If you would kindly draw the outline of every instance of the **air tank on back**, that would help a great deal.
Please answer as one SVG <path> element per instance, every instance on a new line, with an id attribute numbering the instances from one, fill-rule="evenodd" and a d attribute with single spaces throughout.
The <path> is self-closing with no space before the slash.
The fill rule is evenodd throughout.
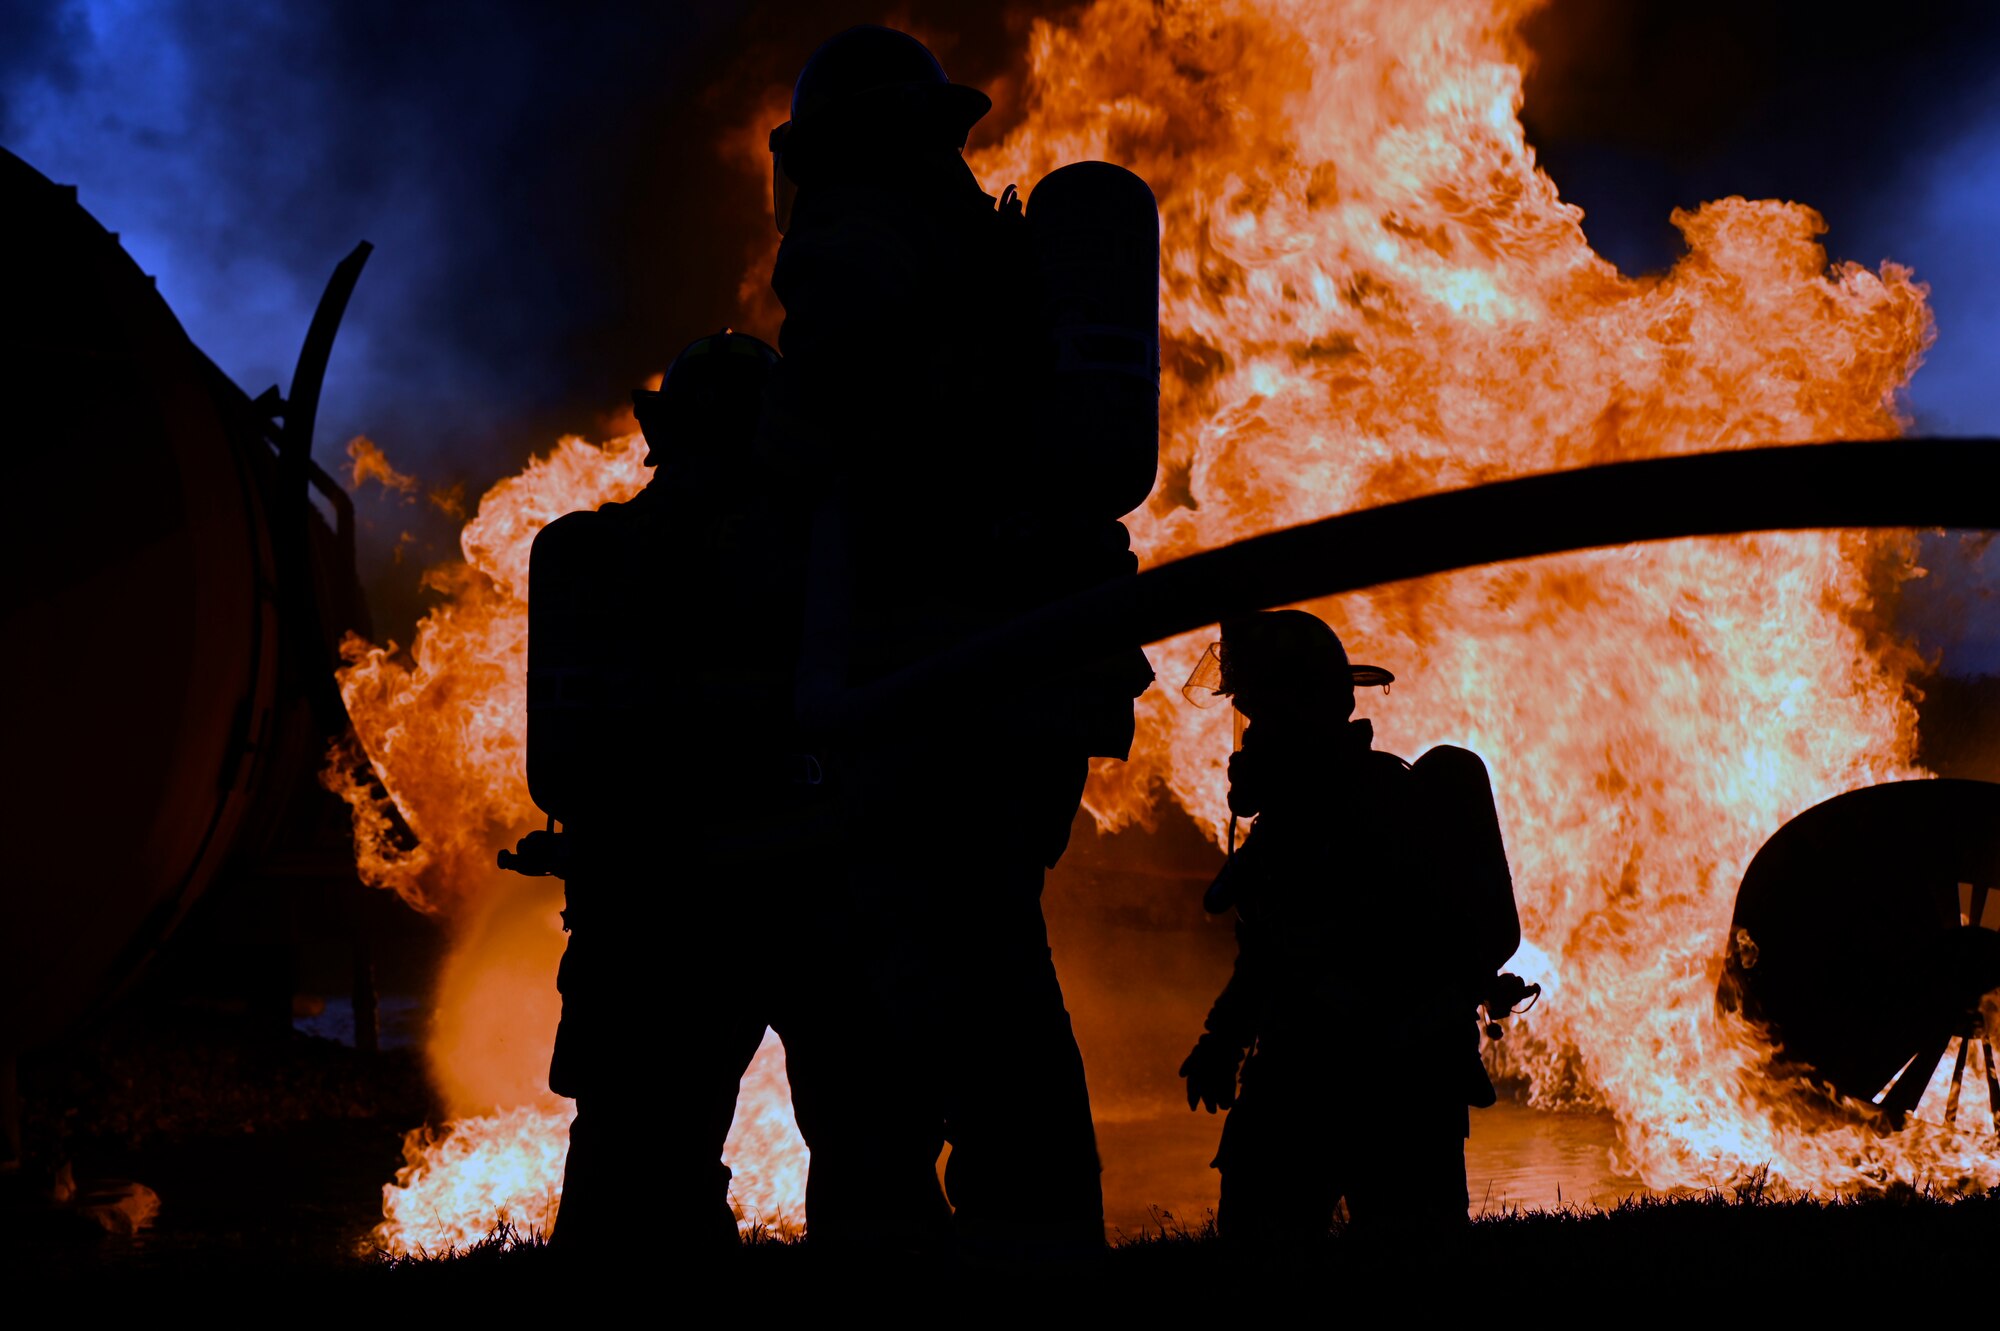
<path id="1" fill-rule="evenodd" d="M 1437 745 L 1420 756 L 1413 767 L 1426 816 L 1439 828 L 1452 828 L 1450 836 L 1439 834 L 1432 849 L 1441 890 L 1460 917 L 1456 932 L 1466 950 L 1462 963 L 1465 972 L 1485 979 L 1499 972 L 1517 952 L 1522 940 L 1521 923 L 1490 775 L 1484 761 L 1473 751 L 1453 745 Z"/>
<path id="2" fill-rule="evenodd" d="M 1096 475 L 1076 492 L 1110 499 L 1111 510 L 1091 517 L 1118 518 L 1141 505 L 1151 491 L 1157 469 L 1160 367 L 1159 302 L 1159 214 L 1154 194 L 1144 180 L 1126 169 L 1104 162 L 1080 162 L 1057 169 L 1037 183 L 1025 210 L 1042 287 L 1045 325 L 1054 335 L 1054 382 L 1040 428 L 1057 432 L 1056 447 L 1073 458 L 1085 460 Z"/>
<path id="3" fill-rule="evenodd" d="M 658 704 L 656 681 L 641 675 L 632 663 L 649 659 L 645 652 L 652 619 L 632 614 L 631 585 L 606 570 L 639 570 L 639 546 L 621 505 L 607 505 L 605 510 L 567 513 L 545 526 L 533 540 L 530 568 L 527 699 L 527 774 L 532 800 L 553 820 L 569 824 L 616 803 L 628 748 L 639 743 Z"/>
<path id="4" fill-rule="evenodd" d="M 367 627 L 353 567 L 351 511 L 340 488 L 309 461 L 310 431 L 327 347 L 366 248 L 342 265 L 314 324 L 289 403 L 272 392 L 253 402 L 193 345 L 147 276 L 65 188 L 0 150 L 0 207 L 10 226 L 0 265 L 0 393 L 7 414 L 12 510 L 5 525 L 4 684 L 0 690 L 6 861 L 0 887 L 0 1061 L 53 1039 L 128 982 L 220 871 L 270 852 L 302 789 L 312 789 L 330 737 L 345 726 L 330 672 L 339 630 Z M 310 485 L 333 511 L 330 522 L 307 499 Z"/>
<path id="5" fill-rule="evenodd" d="M 658 580 L 664 531 L 685 525 L 685 511 L 667 508 L 669 493 L 698 496 L 704 518 L 722 532 L 746 529 L 742 495 L 750 488 L 745 449 L 779 353 L 760 339 L 727 328 L 697 339 L 679 353 L 656 391 L 634 391 L 634 413 L 650 445 L 644 462 L 669 481 L 627 502 L 560 516 L 535 535 L 530 563 L 527 699 L 527 775 L 531 797 L 542 811 L 561 823 L 602 821 L 616 809 L 651 808 L 632 784 L 633 753 L 652 753 L 663 743 L 682 675 L 705 669 L 684 658 L 710 654 L 711 645 L 688 645 L 691 626 L 663 613 L 634 614 L 632 588 Z M 708 604 L 691 583 L 674 589 L 679 607 Z M 754 723 L 746 715 L 739 726 L 738 739 L 751 744 Z M 719 570 L 708 570 L 704 587 L 731 585 Z M 765 615 L 781 615 L 768 598 L 759 597 Z M 501 865 L 532 871 L 506 856 Z"/>

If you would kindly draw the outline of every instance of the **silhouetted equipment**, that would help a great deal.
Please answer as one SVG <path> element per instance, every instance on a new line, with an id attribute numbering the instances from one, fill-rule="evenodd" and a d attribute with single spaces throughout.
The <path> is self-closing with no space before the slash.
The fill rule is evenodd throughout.
<path id="1" fill-rule="evenodd" d="M 633 389 L 634 414 L 647 438 L 649 449 L 644 461 L 647 466 L 672 466 L 677 453 L 712 440 L 717 429 L 740 434 L 745 413 L 754 413 L 764 386 L 779 359 L 776 349 L 758 338 L 726 328 L 719 333 L 699 338 L 682 350 L 663 377 L 660 390 Z"/>
<path id="2" fill-rule="evenodd" d="M 1249 722 L 1229 763 L 1229 808 L 1257 821 L 1203 898 L 1207 908 L 1236 907 L 1238 954 L 1229 982 L 1210 1008 L 1201 1037 L 1181 1067 L 1190 1107 L 1231 1110 L 1214 1164 L 1223 1174 L 1217 1224 L 1223 1238 L 1310 1239 L 1323 1236 L 1341 1197 L 1359 1223 L 1428 1226 L 1462 1223 L 1466 1201 L 1463 1156 L 1469 1105 L 1490 1105 L 1496 1096 L 1479 1060 L 1474 1006 L 1498 987 L 1496 970 L 1519 944 L 1519 924 L 1493 797 L 1483 762 L 1462 748 L 1433 749 L 1420 769 L 1374 747 L 1372 723 L 1354 718 L 1356 677 L 1390 678 L 1376 667 L 1354 667 L 1332 626 L 1303 610 L 1277 610 L 1231 617 L 1183 691 L 1200 705 L 1226 695 Z M 1375 1113 L 1371 1085 L 1389 1065 L 1398 1067 L 1396 1109 Z"/>
<path id="3" fill-rule="evenodd" d="M 1437 940 L 1452 950 L 1451 967 L 1464 978 L 1464 1001 L 1489 1008 L 1489 1033 L 1497 1037 L 1497 1019 L 1541 989 L 1498 971 L 1522 942 L 1519 914 L 1490 777 L 1484 761 L 1469 749 L 1439 744 L 1409 765 L 1411 798 L 1419 841 L 1406 849 L 1440 897 L 1437 908 L 1450 936 Z M 1352 712 L 1352 691 L 1363 684 L 1387 689 L 1396 677 L 1383 667 L 1352 664 L 1335 631 L 1316 616 L 1301 610 L 1277 610 L 1236 617 L 1223 625 L 1223 638 L 1204 653 L 1181 692 L 1199 707 L 1211 707 L 1216 699 L 1241 697 L 1274 710 L 1285 698 L 1349 695 L 1342 713 Z M 1233 811 L 1230 858 L 1203 898 L 1211 914 L 1233 907 L 1237 871 Z M 1231 809 L 1238 805 L 1238 762 L 1231 759 Z M 1266 798 L 1256 793 L 1251 813 Z"/>
<path id="4" fill-rule="evenodd" d="M 1041 284 L 1043 317 L 1054 355 L 1048 395 L 1032 427 L 1101 468 L 1104 475 L 1078 487 L 1078 492 L 1107 500 L 1108 516 L 1115 519 L 1139 507 L 1150 493 L 1157 469 L 1159 421 L 1159 213 L 1154 193 L 1141 178 L 1120 166 L 1094 161 L 1066 165 L 1043 178 L 1034 188 L 1025 212 Z"/>
<path id="5" fill-rule="evenodd" d="M 941 132 L 948 146 L 963 147 L 970 128 L 991 109 L 990 97 L 978 89 L 951 82 L 935 57 L 921 41 L 896 29 L 875 25 L 856 25 L 828 38 L 809 56 L 795 82 L 790 107 L 792 133 L 845 133 L 858 122 L 863 133 L 894 131 L 898 121 L 915 120 L 911 133 Z"/>
<path id="6" fill-rule="evenodd" d="M 1915 1108 L 1954 1039 L 1960 1041 L 1945 1112 L 1954 1117 L 1971 1046 L 1978 1044 L 1990 1090 L 1994 1076 L 1993 1050 L 1980 1009 L 1981 999 L 2000 985 L 2000 784 L 1946 779 L 1896 782 L 1850 791 L 1814 806 L 1782 826 L 1753 858 L 1739 891 L 1717 1001 L 1769 1026 L 1781 1056 L 1851 1099 L 1876 1103 L 1893 1124 Z"/>
<path id="7" fill-rule="evenodd" d="M 1421 755 L 1411 767 L 1417 786 L 1420 815 L 1435 835 L 1433 854 L 1436 875 L 1452 899 L 1452 914 L 1461 919 L 1465 961 L 1469 969 L 1487 976 L 1497 971 L 1520 947 L 1521 926 L 1490 778 L 1484 760 L 1468 749 L 1440 744 Z"/>
<path id="8" fill-rule="evenodd" d="M 659 662 L 644 648 L 655 618 L 636 605 L 620 570 L 639 576 L 630 526 L 595 512 L 578 512 L 555 519 L 536 535 L 531 550 L 528 607 L 527 745 L 526 766 L 531 798 L 554 821 L 568 824 L 590 809 L 621 806 L 628 769 L 626 746 L 639 741 L 660 701 Z"/>
<path id="9" fill-rule="evenodd" d="M 1208 647 L 1180 691 L 1185 699 L 1204 710 L 1246 688 L 1301 690 L 1380 687 L 1387 691 L 1396 677 L 1384 667 L 1352 664 L 1336 634 L 1325 622 L 1305 611 L 1284 610 L 1239 616 L 1224 626 L 1225 641 L 1214 642 Z"/>
<path id="10" fill-rule="evenodd" d="M 1479 1006 L 1484 1009 L 1486 1017 L 1482 1030 L 1489 1039 L 1496 1040 L 1504 1038 L 1503 1020 L 1508 1016 L 1523 1013 L 1532 1008 L 1543 992 L 1539 984 L 1530 983 L 1511 973 L 1500 973 L 1493 977 L 1491 984 L 1480 997 Z M 1486 1106 L 1475 1101 L 1475 1108 Z"/>
<path id="11" fill-rule="evenodd" d="M 1382 687 L 1386 693 L 1396 676 L 1382 667 L 1352 664 L 1334 630 L 1318 617 L 1300 610 L 1280 610 L 1236 616 L 1222 625 L 1223 638 L 1206 648 L 1181 690 L 1183 697 L 1204 710 L 1247 689 L 1253 694 L 1337 695 L 1345 689 L 1351 711 L 1353 690 L 1360 687 Z M 1227 834 L 1227 860 L 1204 894 L 1203 907 L 1212 914 L 1235 907 L 1237 880 L 1244 868 L 1237 863 L 1238 795 L 1232 781 L 1231 816 Z M 1237 750 L 1243 746 L 1245 708 L 1236 707 L 1234 732 Z M 1238 769 L 1232 757 L 1231 774 Z"/>
<path id="12" fill-rule="evenodd" d="M 8 218 L 8 243 L 0 261 L 0 393 L 10 417 L 9 472 L 23 511 L 8 523 L 5 706 L 6 926 L 0 930 L 0 1057 L 45 1042 L 128 982 L 214 881 L 352 883 L 352 846 L 344 809 L 316 783 L 330 744 L 348 731 L 333 675 L 341 634 L 369 627 L 354 567 L 353 511 L 339 485 L 310 460 L 310 436 L 334 329 L 369 248 L 364 242 L 336 271 L 302 349 L 290 397 L 245 395 L 193 345 L 147 277 L 78 203 L 75 190 L 55 185 L 14 156 L 0 151 L 0 213 Z M 290 1023 L 288 990 L 276 1019 Z"/>
<path id="13" fill-rule="evenodd" d="M 567 878 L 569 870 L 569 849 L 566 839 L 555 827 L 556 820 L 552 816 L 546 829 L 528 833 L 513 850 L 501 849 L 497 857 L 497 868 L 526 876 Z"/>
<path id="14" fill-rule="evenodd" d="M 1502 1021 L 1522 1003 L 1540 997 L 1540 987 L 1499 971 L 1518 949 L 1522 938 L 1519 914 L 1489 773 L 1481 757 L 1467 749 L 1441 744 L 1422 754 L 1412 766 L 1418 815 L 1426 831 L 1424 851 L 1431 859 L 1432 881 L 1444 899 L 1443 914 L 1459 951 L 1458 967 L 1468 982 L 1468 1001 L 1487 1010 L 1483 1031 L 1491 1039 L 1503 1038 Z M 1490 1085 L 1473 1101 L 1477 1108 L 1493 1103 Z"/>
<path id="15" fill-rule="evenodd" d="M 823 42 L 809 57 L 794 85 L 789 119 L 772 130 L 768 140 L 773 159 L 773 208 L 778 232 L 787 232 L 797 188 L 816 173 L 834 168 L 834 158 L 851 159 L 857 150 L 899 142 L 939 143 L 952 148 L 963 147 L 971 127 L 991 109 L 991 100 L 978 89 L 950 82 L 937 58 L 918 39 L 888 27 L 864 25 L 847 29 Z"/>
<path id="16" fill-rule="evenodd" d="M 528 641 L 527 776 L 533 801 L 556 823 L 647 808 L 646 792 L 632 788 L 632 774 L 665 722 L 681 707 L 714 708 L 721 700 L 690 691 L 695 674 L 712 675 L 723 657 L 742 646 L 704 639 L 718 627 L 652 613 L 632 596 L 634 581 L 651 586 L 660 572 L 647 562 L 658 545 L 641 504 L 564 515 L 538 532 L 531 549 Z M 725 330 L 692 343 L 678 355 L 658 391 L 634 390 L 634 405 L 650 448 L 647 460 L 671 478 L 675 468 L 700 465 L 692 452 L 719 447 L 743 450 L 764 383 L 779 359 L 774 348 L 754 337 Z M 501 852 L 500 867 L 524 873 L 565 875 L 553 828 L 530 836 L 516 853 Z M 668 572 L 689 585 L 721 578 L 716 568 L 685 567 Z M 671 589 L 660 590 L 678 605 L 687 599 Z M 708 493 L 711 506 L 724 506 L 725 495 Z"/>

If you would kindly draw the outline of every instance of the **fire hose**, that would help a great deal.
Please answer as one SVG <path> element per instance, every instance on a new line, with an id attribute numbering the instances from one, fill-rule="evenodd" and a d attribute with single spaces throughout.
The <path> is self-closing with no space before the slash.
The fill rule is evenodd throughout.
<path id="1" fill-rule="evenodd" d="M 1985 438 L 1904 438 L 1776 446 L 1614 463 L 1488 483 L 1330 517 L 1246 539 L 1107 582 L 1009 622 L 869 684 L 801 701 L 800 720 L 808 732 L 833 740 L 940 707 L 1053 659 L 1091 660 L 1137 643 L 1154 643 L 1234 616 L 1408 579 L 1500 562 L 1640 542 L 1765 531 L 1858 528 L 2000 528 L 2000 494 L 1974 481 L 2000 452 L 2000 440 Z M 827 829 L 763 827 L 719 838 L 720 858 L 766 854 Z M 530 874 L 556 872 L 538 861 L 505 865 Z"/>
<path id="2" fill-rule="evenodd" d="M 1433 574 L 1525 558 L 1641 542 L 1765 531 L 1855 528 L 2000 528 L 2000 493 L 1975 480 L 2000 454 L 2000 440 L 1985 438 L 1905 438 L 1776 446 L 1614 463 L 1494 482 L 1348 513 L 1253 537 L 1113 580 L 1019 618 L 867 685 L 804 702 L 801 719 L 816 735 L 852 734 L 1010 676 L 1049 659 L 1090 660 L 1138 642 L 1153 643 L 1241 614 Z"/>

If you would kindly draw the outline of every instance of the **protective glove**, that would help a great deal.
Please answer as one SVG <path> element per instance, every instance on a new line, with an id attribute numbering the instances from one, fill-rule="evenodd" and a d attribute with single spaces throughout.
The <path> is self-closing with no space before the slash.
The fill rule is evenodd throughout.
<path id="1" fill-rule="evenodd" d="M 1236 1102 L 1238 1074 L 1244 1055 L 1243 1049 L 1223 1036 L 1211 1032 L 1202 1036 L 1178 1071 L 1187 1082 L 1187 1100 L 1191 1111 L 1205 1104 L 1208 1112 L 1232 1108 Z"/>

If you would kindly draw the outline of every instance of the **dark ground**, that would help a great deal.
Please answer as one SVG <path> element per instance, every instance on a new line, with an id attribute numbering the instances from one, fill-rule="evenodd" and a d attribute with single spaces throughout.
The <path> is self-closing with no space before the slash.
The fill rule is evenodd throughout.
<path id="1" fill-rule="evenodd" d="M 181 1008 L 106 1024 L 62 1060 L 45 1060 L 29 1070 L 31 1161 L 66 1153 L 80 1181 L 140 1178 L 164 1200 L 157 1221 L 135 1238 L 109 1234 L 77 1210 L 30 1199 L 49 1179 L 7 1179 L 6 1260 L 23 1284 L 147 1299 L 197 1292 L 256 1307 L 269 1295 L 301 1308 L 322 1299 L 385 1307 L 559 1306 L 579 1289 L 624 1288 L 655 1299 L 746 1300 L 761 1314 L 792 1308 L 945 1311 L 947 1320 L 987 1321 L 1011 1309 L 1163 1309 L 1167 1316 L 1213 1302 L 1268 1317 L 1305 1298 L 1328 1310 L 1365 1290 L 1371 1300 L 1409 1301 L 1408 1310 L 1561 1294 L 1673 1301 L 1760 1298 L 1777 1284 L 1809 1283 L 1824 1294 L 1887 1292 L 1921 1274 L 1986 1271 L 2000 1245 L 2000 1193 L 1949 1200 L 1911 1189 L 1849 1202 L 1779 1201 L 1759 1191 L 1634 1201 L 1612 1208 L 1486 1214 L 1446 1243 L 1416 1244 L 1338 1231 L 1323 1243 L 1283 1252 L 1237 1250 L 1214 1239 L 1203 1217 L 1168 1216 L 1092 1261 L 1037 1268 L 899 1257 L 870 1263 L 796 1244 L 755 1242 L 728 1260 L 655 1250 L 644 1242 L 609 1268 L 579 1271 L 537 1243 L 492 1243 L 450 1258 L 390 1262 L 365 1251 L 406 1127 L 437 1115 L 411 1051 L 370 1054 L 298 1034 L 245 1040 L 239 1014 Z"/>
<path id="2" fill-rule="evenodd" d="M 798 1244 L 756 1243 L 725 1259 L 647 1248 L 605 1266 L 579 1266 L 538 1245 L 491 1245 L 443 1260 L 268 1263 L 212 1252 L 195 1264 L 101 1263 L 90 1280 L 95 1294 L 152 1297 L 222 1287 L 239 1300 L 259 1302 L 267 1290 L 295 1308 L 345 1304 L 403 1311 L 446 1307 L 457 1314 L 552 1309 L 580 1316 L 590 1310 L 646 1308 L 656 1317 L 694 1311 L 734 1322 L 856 1314 L 950 1324 L 1099 1317 L 1184 1324 L 1216 1307 L 1228 1320 L 1261 1323 L 1361 1313 L 1369 1325 L 1474 1309 L 1479 1319 L 1532 1321 L 1606 1311 L 1660 1318 L 1734 1316 L 1838 1300 L 1849 1309 L 1883 1299 L 1949 1306 L 1956 1289 L 1978 1296 L 2000 1237 L 2000 1194 L 1954 1201 L 1908 1192 L 1856 1202 L 1775 1201 L 1751 1195 L 1636 1201 L 1605 1211 L 1570 1210 L 1483 1217 L 1461 1234 L 1425 1243 L 1337 1232 L 1321 1243 L 1281 1251 L 1235 1249 L 1201 1227 L 1176 1229 L 1119 1245 L 1094 1259 L 1039 1266 L 894 1258 L 868 1262 Z"/>
<path id="3" fill-rule="evenodd" d="M 380 1218 L 382 1187 L 401 1163 L 404 1132 L 440 1114 L 414 1049 L 369 1053 L 286 1029 L 255 1030 L 245 1013 L 229 1007 L 128 1005 L 63 1052 L 23 1064 L 24 1162 L 18 1174 L 0 1177 L 0 1218 L 6 1251 L 36 1278 L 101 1283 L 183 1277 L 198 1280 L 247 1270 L 323 1274 L 367 1266 L 361 1254 L 369 1231 Z M 148 1211 L 147 1192 L 158 1198 L 157 1219 L 128 1235 L 124 1218 Z M 144 1185 L 135 1196 L 122 1180 Z"/>

